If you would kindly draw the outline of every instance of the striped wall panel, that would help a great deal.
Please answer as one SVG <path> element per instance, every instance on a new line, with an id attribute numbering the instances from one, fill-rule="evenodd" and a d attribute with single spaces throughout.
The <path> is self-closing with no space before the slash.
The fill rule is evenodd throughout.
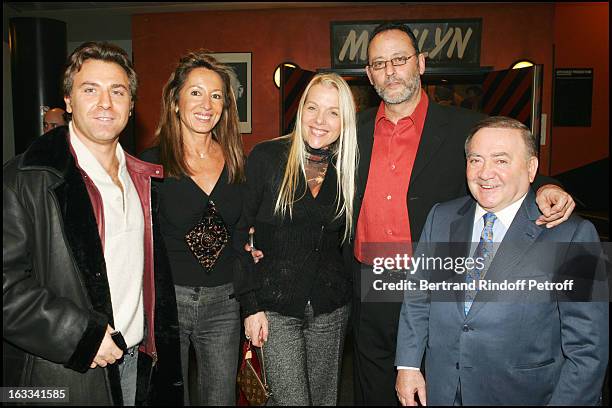
<path id="1" fill-rule="evenodd" d="M 283 66 L 281 70 L 281 135 L 287 134 L 293 130 L 294 123 L 297 113 L 300 98 L 309 81 L 315 74 L 314 72 L 305 70 L 298 68 L 292 68 Z"/>
<path id="2" fill-rule="evenodd" d="M 528 68 L 489 72 L 485 77 L 482 88 L 483 92 L 482 107 L 482 111 L 487 114 L 493 116 L 501 115 L 514 118 L 522 122 L 529 127 L 531 127 L 531 112 L 532 88 L 534 69 L 532 67 Z"/>

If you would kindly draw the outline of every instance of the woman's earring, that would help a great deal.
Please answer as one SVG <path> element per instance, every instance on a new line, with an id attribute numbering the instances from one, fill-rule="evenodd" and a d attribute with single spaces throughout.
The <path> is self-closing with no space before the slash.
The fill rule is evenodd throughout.
<path id="1" fill-rule="evenodd" d="M 179 106 L 175 107 L 175 113 L 178 113 L 179 111 L 179 107 L 177 107 Z"/>

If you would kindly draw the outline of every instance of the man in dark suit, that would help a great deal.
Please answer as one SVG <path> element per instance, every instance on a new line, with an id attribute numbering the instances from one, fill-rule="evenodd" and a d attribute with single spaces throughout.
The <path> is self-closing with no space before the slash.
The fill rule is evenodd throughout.
<path id="1" fill-rule="evenodd" d="M 530 184 L 534 180 L 538 164 L 535 142 L 528 128 L 517 120 L 492 116 L 477 125 L 466 141 L 467 179 L 471 195 L 435 205 L 429 214 L 416 253 L 432 259 L 456 253 L 455 259 L 474 259 L 474 268 L 451 269 L 447 280 L 443 269 L 419 268 L 410 278 L 416 285 L 414 290 L 406 290 L 399 322 L 396 359 L 398 374 L 396 388 L 401 405 L 416 405 L 415 393 L 423 405 L 600 405 L 602 385 L 608 359 L 608 321 L 607 284 L 597 232 L 590 222 L 574 216 L 556 228 L 547 229 L 534 223 L 540 214 Z M 430 284 L 443 281 L 459 285 L 445 289 Z M 419 369 L 424 357 L 426 382 Z M 492 285 L 505 283 L 509 285 L 498 290 Z M 473 251 L 466 243 L 478 243 Z M 423 280 L 431 285 L 424 289 Z M 454 243 L 444 249 L 443 243 Z"/>
<path id="2" fill-rule="evenodd" d="M 396 374 L 394 363 L 397 329 L 401 301 L 365 302 L 361 292 L 362 277 L 371 277 L 372 258 L 406 251 L 410 247 L 413 237 L 419 237 L 429 210 L 437 203 L 465 195 L 463 143 L 472 126 L 485 116 L 478 113 L 452 107 L 445 107 L 428 100 L 426 93 L 421 88 L 420 76 L 425 72 L 425 56 L 418 52 L 417 43 L 411 30 L 404 24 L 386 23 L 376 28 L 372 34 L 368 49 L 367 75 L 382 100 L 380 107 L 362 112 L 358 121 L 358 139 L 360 155 L 354 210 L 355 235 L 345 247 L 346 260 L 352 269 L 354 284 L 352 320 L 354 343 L 354 404 L 397 405 L 397 399 L 394 387 Z M 545 185 L 538 190 L 537 201 L 543 214 L 537 222 L 552 227 L 566 220 L 575 206 L 571 197 L 556 185 Z"/>

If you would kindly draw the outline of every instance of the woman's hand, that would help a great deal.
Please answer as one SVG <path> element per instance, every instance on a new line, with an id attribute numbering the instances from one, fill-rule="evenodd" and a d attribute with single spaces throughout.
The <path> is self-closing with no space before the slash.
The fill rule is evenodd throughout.
<path id="1" fill-rule="evenodd" d="M 245 251 L 250 252 L 253 259 L 254 263 L 258 263 L 260 259 L 262 259 L 264 255 L 262 251 L 257 249 L 249 243 L 246 243 L 244 247 Z M 255 232 L 254 227 L 250 227 L 249 234 L 251 243 L 253 242 L 253 238 L 254 232 Z"/>
<path id="2" fill-rule="evenodd" d="M 251 247 L 249 244 L 245 244 L 245 247 L 244 247 L 247 252 L 251 252 L 251 255 L 253 259 L 254 263 L 258 263 L 260 259 L 262 259 L 264 256 L 263 252 L 260 250 L 259 250 L 252 248 Z"/>
<path id="3" fill-rule="evenodd" d="M 252 344 L 257 347 L 261 347 L 263 343 L 267 341 L 268 337 L 268 321 L 264 311 L 249 316 L 244 320 L 245 334 L 246 338 L 251 340 Z"/>

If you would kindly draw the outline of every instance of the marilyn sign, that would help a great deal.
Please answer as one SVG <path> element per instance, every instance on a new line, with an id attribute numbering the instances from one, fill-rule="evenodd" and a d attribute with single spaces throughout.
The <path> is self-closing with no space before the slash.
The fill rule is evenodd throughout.
<path id="1" fill-rule="evenodd" d="M 407 24 L 415 35 L 420 51 L 427 54 L 427 65 L 431 67 L 480 67 L 481 28 L 482 19 L 450 19 L 448 20 L 405 20 L 396 22 Z M 341 22 L 331 22 L 331 46 L 332 68 L 363 68 L 367 63 L 367 46 L 371 32 L 383 21 L 365 21 L 349 22 L 343 21 Z"/>

